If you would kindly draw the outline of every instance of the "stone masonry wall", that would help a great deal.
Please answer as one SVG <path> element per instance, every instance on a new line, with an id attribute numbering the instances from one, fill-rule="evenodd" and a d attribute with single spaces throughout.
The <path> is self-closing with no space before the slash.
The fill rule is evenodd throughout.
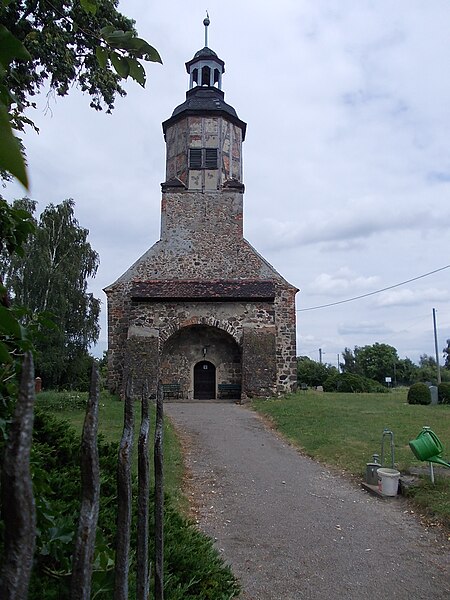
<path id="1" fill-rule="evenodd" d="M 132 379 L 130 382 L 131 388 L 130 393 L 133 398 L 137 400 L 141 398 L 143 393 L 148 393 L 152 399 L 156 397 L 159 368 L 159 338 L 142 336 L 132 336 L 127 339 L 125 346 L 124 367 L 124 385 L 127 385 L 128 378 Z"/>
<path id="2" fill-rule="evenodd" d="M 240 348 L 243 348 L 243 332 L 252 330 L 257 335 L 259 330 L 266 332 L 269 325 L 275 337 L 276 347 L 273 357 L 275 372 L 272 393 L 284 393 L 292 390 L 296 381 L 295 338 L 295 309 L 293 303 L 295 289 L 278 284 L 275 302 L 262 301 L 255 302 L 140 302 L 127 300 L 126 285 L 122 289 L 108 294 L 109 350 L 110 390 L 121 393 L 123 382 L 122 378 L 126 360 L 126 344 L 131 332 L 131 336 L 150 336 L 158 339 L 160 352 L 164 343 L 176 332 L 197 325 L 204 325 L 217 328 L 230 334 Z M 252 394 L 255 394 L 252 382 Z"/>
<path id="3" fill-rule="evenodd" d="M 243 194 L 234 191 L 217 193 L 211 192 L 197 195 L 186 191 L 175 193 L 164 193 L 162 197 L 161 210 L 161 240 L 168 243 L 175 250 L 180 247 L 185 250 L 187 244 L 191 247 L 197 245 L 201 253 L 208 246 L 208 256 L 203 255 L 203 260 L 214 258 L 210 256 L 214 249 L 211 244 L 216 245 L 218 237 L 221 245 L 229 246 L 237 240 L 242 239 L 243 233 Z"/>
<path id="4" fill-rule="evenodd" d="M 277 344 L 275 327 L 266 326 L 262 328 L 256 329 L 252 327 L 245 327 L 243 334 L 243 388 L 247 397 L 262 396 L 270 396 L 277 392 L 277 371 L 276 348 Z"/>

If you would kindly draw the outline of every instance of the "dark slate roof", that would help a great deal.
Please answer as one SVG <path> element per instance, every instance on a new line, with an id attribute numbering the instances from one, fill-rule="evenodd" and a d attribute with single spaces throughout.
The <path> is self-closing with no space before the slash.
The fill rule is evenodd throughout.
<path id="1" fill-rule="evenodd" d="M 196 53 L 192 59 L 186 63 L 186 69 L 189 74 L 190 66 L 201 59 L 212 60 L 216 63 L 220 64 L 222 68 L 222 73 L 225 73 L 225 65 L 224 61 L 220 59 L 216 53 L 208 47 L 204 47 L 204 48 L 196 52 Z"/>
<path id="2" fill-rule="evenodd" d="M 162 123 L 164 134 L 169 125 L 189 115 L 200 116 L 207 115 L 224 116 L 242 129 L 243 133 L 243 139 L 245 139 L 246 123 L 240 120 L 234 108 L 224 101 L 224 92 L 215 87 L 197 86 L 186 92 L 186 101 L 174 109 L 171 118 Z"/>
<path id="3" fill-rule="evenodd" d="M 181 280 L 159 281 L 154 280 L 150 281 L 135 282 L 132 286 L 131 295 L 133 300 L 157 301 L 163 300 L 165 301 L 174 300 L 227 301 L 260 300 L 273 301 L 275 296 L 275 286 L 272 280 L 211 280 L 207 281 L 187 280 Z"/>
<path id="4" fill-rule="evenodd" d="M 186 189 L 186 185 L 177 177 L 174 177 L 169 180 L 160 184 L 163 192 L 169 189 Z"/>
<path id="5" fill-rule="evenodd" d="M 210 57 L 212 56 L 216 57 L 218 56 L 213 50 L 208 47 L 205 46 L 204 48 L 200 50 L 195 53 L 194 58 L 206 57 Z"/>

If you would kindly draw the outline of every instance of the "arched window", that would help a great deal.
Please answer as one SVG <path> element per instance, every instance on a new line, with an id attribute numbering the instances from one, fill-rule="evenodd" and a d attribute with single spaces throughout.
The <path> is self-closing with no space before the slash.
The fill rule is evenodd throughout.
<path id="1" fill-rule="evenodd" d="M 210 75 L 211 71 L 209 66 L 204 66 L 202 69 L 202 80 L 201 85 L 204 86 L 210 86 L 210 82 L 211 78 Z"/>

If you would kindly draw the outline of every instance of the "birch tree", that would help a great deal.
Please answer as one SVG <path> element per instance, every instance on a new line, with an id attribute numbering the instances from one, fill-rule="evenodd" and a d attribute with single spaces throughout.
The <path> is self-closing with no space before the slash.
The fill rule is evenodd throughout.
<path id="1" fill-rule="evenodd" d="M 51 328 L 40 326 L 35 342 L 37 352 L 36 363 L 36 373 L 41 376 L 46 387 L 55 387 L 76 383 L 70 378 L 78 378 L 78 372 L 86 362 L 89 346 L 98 340 L 100 301 L 88 292 L 88 280 L 95 276 L 100 259 L 88 241 L 88 230 L 80 226 L 74 214 L 74 200 L 66 200 L 57 205 L 50 204 L 41 214 L 34 233 L 26 244 L 24 256 L 2 257 L 1 276 L 13 304 L 25 306 L 31 316 L 44 313 L 49 315 L 55 326 Z M 16 200 L 15 206 L 34 212 L 36 207 L 29 199 Z"/>

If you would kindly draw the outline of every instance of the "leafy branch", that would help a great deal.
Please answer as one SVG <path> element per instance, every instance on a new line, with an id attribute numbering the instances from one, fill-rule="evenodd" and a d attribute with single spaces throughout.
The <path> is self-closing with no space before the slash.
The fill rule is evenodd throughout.
<path id="1" fill-rule="evenodd" d="M 51 86 L 60 95 L 67 95 L 70 82 L 77 81 L 83 91 L 87 91 L 93 97 L 91 107 L 101 110 L 101 98 L 108 106 L 108 113 L 113 108 L 114 94 L 126 95 L 117 81 L 130 77 L 145 88 L 146 74 L 141 61 L 162 62 L 158 51 L 143 39 L 138 37 L 133 27 L 133 22 L 119 14 L 115 9 L 115 3 L 110 0 L 65 0 L 58 9 L 50 0 L 25 3 L 20 0 L 0 0 L 0 16 L 3 23 L 0 27 L 0 176 L 7 179 L 9 174 L 16 178 L 28 189 L 28 178 L 22 143 L 15 133 L 24 130 L 25 125 L 35 126 L 24 114 L 24 109 L 36 105 L 27 99 L 36 93 L 44 80 L 51 76 Z"/>

